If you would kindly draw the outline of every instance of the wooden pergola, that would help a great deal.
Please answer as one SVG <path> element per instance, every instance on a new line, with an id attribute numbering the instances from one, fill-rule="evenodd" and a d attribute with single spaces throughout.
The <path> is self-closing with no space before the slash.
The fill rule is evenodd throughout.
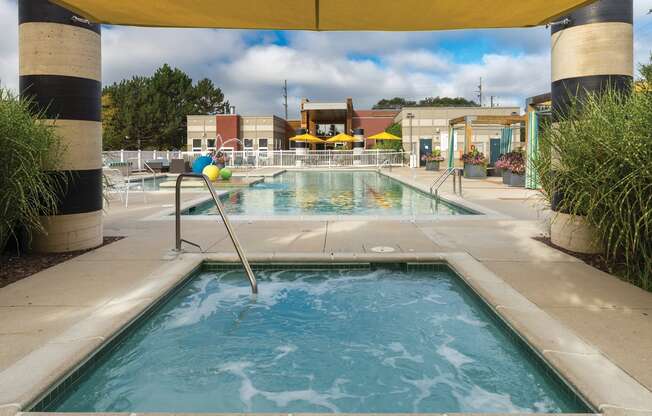
<path id="1" fill-rule="evenodd" d="M 449 125 L 452 130 L 458 125 L 463 124 L 465 133 L 465 152 L 469 152 L 471 149 L 474 125 L 492 125 L 506 127 L 510 127 L 516 124 L 522 124 L 526 122 L 527 118 L 526 116 L 514 115 L 504 116 L 506 115 L 481 115 L 477 116 L 463 116 L 456 118 L 450 120 Z"/>

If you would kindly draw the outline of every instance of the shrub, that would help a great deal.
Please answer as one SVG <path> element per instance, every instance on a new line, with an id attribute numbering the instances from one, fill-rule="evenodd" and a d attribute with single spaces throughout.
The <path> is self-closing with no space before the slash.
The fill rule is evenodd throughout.
<path id="1" fill-rule="evenodd" d="M 0 89 L 0 164 L 0 252 L 4 252 L 7 244 L 12 237 L 20 247 L 19 241 L 29 244 L 34 232 L 44 231 L 39 216 L 56 214 L 58 202 L 57 196 L 65 185 L 65 177 L 63 173 L 45 171 L 55 169 L 61 154 L 62 148 L 52 126 L 37 120 L 41 117 L 30 113 L 30 102 L 18 98 L 11 92 Z"/>
<path id="2" fill-rule="evenodd" d="M 398 151 L 402 151 L 402 142 L 397 140 L 384 140 L 380 141 L 376 141 L 375 145 L 374 146 L 375 149 L 384 150 Z"/>
<path id="3" fill-rule="evenodd" d="M 541 179 L 544 192 L 550 202 L 555 192 L 562 196 L 557 209 L 566 213 L 585 216 L 587 221 L 595 227 L 605 248 L 605 254 L 614 272 L 627 280 L 648 290 L 652 290 L 652 92 L 624 93 L 609 89 L 601 95 L 589 94 L 580 102 L 575 102 L 568 115 L 555 126 L 544 131 L 541 137 L 539 155 L 535 161 L 535 167 Z"/>

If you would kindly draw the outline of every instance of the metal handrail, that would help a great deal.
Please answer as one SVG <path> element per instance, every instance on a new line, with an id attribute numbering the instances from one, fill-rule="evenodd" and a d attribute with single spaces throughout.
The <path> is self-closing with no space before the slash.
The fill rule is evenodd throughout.
<path id="1" fill-rule="evenodd" d="M 244 269 L 251 286 L 252 294 L 258 294 L 257 282 L 249 263 L 228 219 L 224 211 L 224 209 L 214 188 L 207 176 L 199 173 L 182 173 L 178 175 L 176 182 L 175 205 L 175 223 L 176 251 L 181 251 L 182 242 L 198 247 L 201 251 L 201 246 L 181 238 L 181 197 L 180 199 L 181 184 L 184 178 L 193 178 L 202 179 L 206 184 L 219 213 Z"/>
<path id="2" fill-rule="evenodd" d="M 145 161 L 144 163 L 143 161 L 143 166 L 145 166 L 153 175 L 154 189 L 156 189 L 156 177 L 157 175 L 153 168 L 149 165 L 147 161 Z M 143 192 L 144 190 L 144 180 L 143 182 Z"/>
<path id="3" fill-rule="evenodd" d="M 433 188 L 434 190 L 434 195 L 435 199 L 439 200 L 438 190 L 446 181 L 451 174 L 453 175 L 453 192 L 457 194 L 457 185 L 456 178 L 459 182 L 459 195 L 462 196 L 462 170 L 459 168 L 447 168 L 433 183 L 430 188 L 431 195 L 433 195 Z"/>
<path id="4" fill-rule="evenodd" d="M 391 171 L 392 173 L 392 165 L 390 160 L 388 159 L 384 160 L 383 163 L 379 166 L 378 171 L 380 172 L 385 165 L 388 165 L 390 173 Z"/>
<path id="5" fill-rule="evenodd" d="M 456 168 L 448 168 L 438 176 L 432 184 L 430 188 L 430 193 L 433 194 L 433 189 L 438 188 L 439 188 L 441 182 L 442 184 L 454 170 Z"/>

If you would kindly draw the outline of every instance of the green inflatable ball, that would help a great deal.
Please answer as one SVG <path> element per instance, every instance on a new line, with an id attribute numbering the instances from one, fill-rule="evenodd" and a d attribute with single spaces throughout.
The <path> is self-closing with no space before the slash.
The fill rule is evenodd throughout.
<path id="1" fill-rule="evenodd" d="M 232 177 L 232 173 L 230 169 L 226 168 L 220 170 L 220 175 L 223 180 L 227 181 Z"/>

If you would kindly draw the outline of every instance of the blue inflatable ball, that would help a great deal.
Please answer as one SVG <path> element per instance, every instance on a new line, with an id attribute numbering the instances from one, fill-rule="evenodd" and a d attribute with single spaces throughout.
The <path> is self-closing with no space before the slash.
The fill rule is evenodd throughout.
<path id="1" fill-rule="evenodd" d="M 204 168 L 212 163 L 212 158 L 208 156 L 200 156 L 193 162 L 192 169 L 193 173 L 202 173 L 202 172 Z"/>
<path id="2" fill-rule="evenodd" d="M 230 169 L 225 168 L 220 170 L 220 175 L 223 180 L 227 181 L 231 178 L 232 174 L 232 173 Z"/>

